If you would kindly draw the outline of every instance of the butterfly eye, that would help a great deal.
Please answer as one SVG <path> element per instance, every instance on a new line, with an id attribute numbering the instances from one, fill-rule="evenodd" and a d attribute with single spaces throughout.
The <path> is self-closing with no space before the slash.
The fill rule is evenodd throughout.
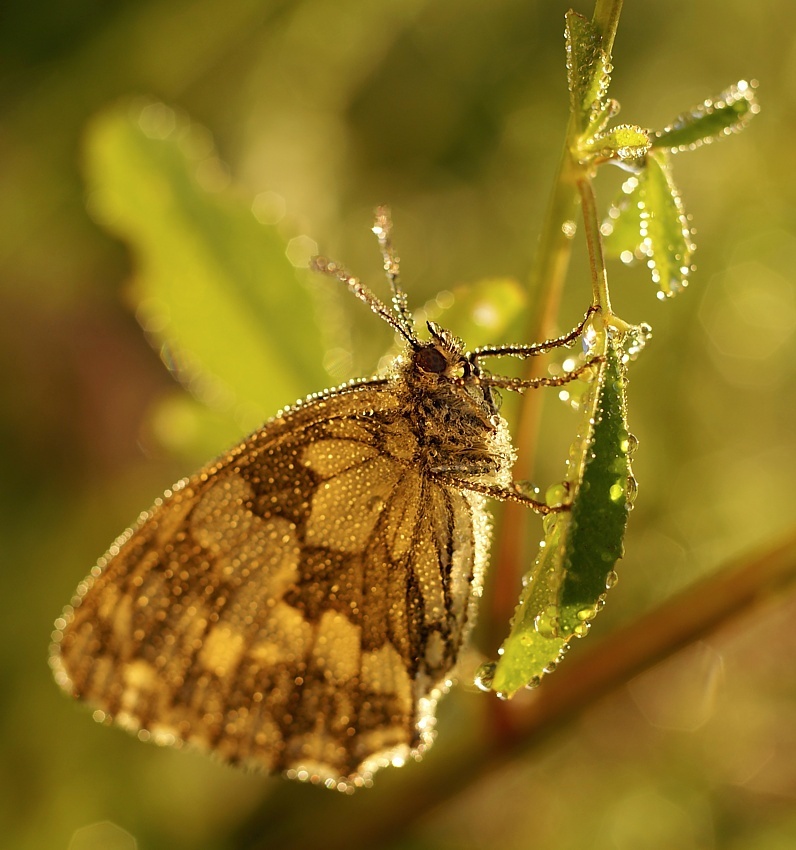
<path id="1" fill-rule="evenodd" d="M 448 365 L 447 361 L 443 354 L 435 347 L 426 347 L 418 350 L 415 354 L 415 363 L 420 370 L 429 373 L 439 374 L 444 373 Z"/>

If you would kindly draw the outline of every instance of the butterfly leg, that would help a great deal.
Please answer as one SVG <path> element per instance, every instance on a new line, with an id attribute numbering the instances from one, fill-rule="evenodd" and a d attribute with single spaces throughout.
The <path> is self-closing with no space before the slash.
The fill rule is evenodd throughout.
<path id="1" fill-rule="evenodd" d="M 521 392 L 529 388 L 535 388 L 555 386 L 561 386 L 575 380 L 598 364 L 604 362 L 605 358 L 600 355 L 591 359 L 576 369 L 561 376 L 542 377 L 526 379 L 500 376 L 484 375 L 479 376 L 480 383 L 487 386 Z"/>
<path id="2" fill-rule="evenodd" d="M 551 350 L 568 345 L 573 342 L 582 334 L 585 327 L 592 315 L 600 309 L 593 304 L 586 312 L 580 323 L 567 333 L 553 339 L 534 344 L 518 344 L 495 346 L 489 346 L 478 348 L 472 353 L 473 359 L 477 362 L 479 358 L 497 356 L 515 356 L 521 358 L 539 355 Z"/>
<path id="3" fill-rule="evenodd" d="M 434 474 L 434 479 L 443 484 L 461 490 L 478 493 L 500 501 L 510 501 L 518 503 L 530 508 L 541 515 L 564 512 L 570 510 L 571 506 L 568 502 L 555 505 L 548 505 L 547 503 L 534 498 L 525 493 L 518 483 L 512 482 L 509 487 L 504 487 L 476 482 L 446 474 Z"/>

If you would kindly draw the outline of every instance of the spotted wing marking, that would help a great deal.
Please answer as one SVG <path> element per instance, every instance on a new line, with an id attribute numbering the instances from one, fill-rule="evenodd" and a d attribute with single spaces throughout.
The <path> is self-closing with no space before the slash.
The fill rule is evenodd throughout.
<path id="1" fill-rule="evenodd" d="M 188 742 L 233 761 L 349 789 L 368 782 L 374 769 L 418 753 L 431 743 L 435 703 L 451 672 L 471 614 L 473 588 L 478 594 L 488 546 L 488 519 L 480 496 L 448 488 L 430 479 L 415 461 L 417 443 L 392 393 L 379 381 L 337 393 L 279 416 L 217 463 L 175 487 L 115 543 L 85 581 L 58 624 L 52 660 L 57 680 L 67 691 L 97 707 L 96 717 L 112 719 L 146 739 L 173 744 Z"/>

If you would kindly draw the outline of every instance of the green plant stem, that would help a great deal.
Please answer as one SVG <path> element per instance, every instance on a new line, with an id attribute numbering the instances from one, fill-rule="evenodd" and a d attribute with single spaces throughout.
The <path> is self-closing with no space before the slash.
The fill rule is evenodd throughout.
<path id="1" fill-rule="evenodd" d="M 295 850 L 317 847 L 317 822 L 325 823 L 324 850 L 403 846 L 399 839 L 425 815 L 536 746 L 543 745 L 555 733 L 581 715 L 606 694 L 677 651 L 762 606 L 778 601 L 796 582 L 796 526 L 783 540 L 763 551 L 724 567 L 602 640 L 593 638 L 583 643 L 539 689 L 502 705 L 506 707 L 505 728 L 499 738 L 477 733 L 452 741 L 441 728 L 439 744 L 423 764 L 378 774 L 375 789 L 360 792 L 346 801 L 330 791 L 274 780 L 273 791 L 226 846 L 238 850 L 264 850 L 271 847 L 288 845 Z M 311 805 L 313 816 L 309 821 L 305 815 Z"/>
<path id="2" fill-rule="evenodd" d="M 571 256 L 572 237 L 565 232 L 564 224 L 575 220 L 576 211 L 578 168 L 571 155 L 568 141 L 572 131 L 570 120 L 565 143 L 563 147 L 548 206 L 533 269 L 530 276 L 529 287 L 534 306 L 528 327 L 529 339 L 540 340 L 553 335 L 558 316 L 558 310 Z"/>
<path id="3" fill-rule="evenodd" d="M 612 317 L 591 176 L 572 155 L 579 130 L 574 112 L 570 117 L 529 285 L 534 305 L 528 327 L 529 340 L 542 340 L 554 336 L 562 293 L 570 262 L 572 239 L 563 225 L 574 220 L 578 195 L 581 199 L 592 271 L 593 302 L 602 307 L 602 314 L 608 321 Z M 483 647 L 489 655 L 497 644 L 515 607 L 519 577 L 530 557 L 526 549 L 524 531 L 528 512 L 519 505 L 507 504 L 503 509 L 501 532 L 495 556 L 495 588 L 491 598 L 489 622 L 491 630 L 483 636 Z M 533 465 L 544 398 L 543 393 L 526 393 L 521 404 L 516 432 L 518 459 L 514 472 L 517 480 L 533 479 Z M 622 7 L 622 0 L 596 0 L 593 22 L 602 35 L 602 47 L 610 57 Z M 546 367 L 547 357 L 532 358 L 528 364 L 526 377 L 538 377 Z"/>
<path id="4" fill-rule="evenodd" d="M 541 340 L 555 335 L 561 298 L 572 252 L 572 230 L 564 225 L 575 220 L 578 197 L 580 197 L 591 266 L 593 303 L 599 306 L 604 320 L 625 329 L 626 325 L 612 315 L 596 207 L 590 172 L 573 156 L 580 131 L 576 113 L 571 112 L 529 284 L 533 307 L 528 327 L 528 339 Z M 505 624 L 510 620 L 516 604 L 519 580 L 530 557 L 527 547 L 527 509 L 507 503 L 504 507 L 499 546 L 496 551 L 494 588 L 489 604 L 488 631 L 482 635 L 482 648 L 491 657 L 505 632 Z M 514 468 L 515 479 L 533 479 L 533 465 L 544 399 L 544 393 L 526 393 L 522 400 L 516 430 L 517 462 Z M 602 47 L 610 56 L 622 8 L 622 0 L 596 0 L 593 22 L 602 34 Z M 546 367 L 547 358 L 539 357 L 529 360 L 526 377 L 538 377 Z"/>
<path id="5" fill-rule="evenodd" d="M 577 183 L 578 192 L 580 196 L 591 272 L 593 295 L 593 303 L 601 308 L 604 321 L 609 321 L 612 316 L 599 222 L 591 174 L 587 167 L 581 165 Z M 592 23 L 601 35 L 601 47 L 607 55 L 609 64 L 623 4 L 623 0 L 596 0 Z M 575 135 L 578 130 L 571 121 L 567 140 L 570 151 L 576 150 L 577 139 Z"/>
<path id="6" fill-rule="evenodd" d="M 602 47 L 610 58 L 624 0 L 597 0 L 592 20 L 593 25 L 602 33 Z"/>
<path id="7" fill-rule="evenodd" d="M 584 168 L 577 183 L 580 196 L 590 267 L 594 305 L 600 308 L 600 315 L 602 323 L 625 333 L 632 327 L 612 312 L 598 214 L 591 176 Z"/>
<path id="8" fill-rule="evenodd" d="M 610 295 L 608 288 L 607 275 L 603 251 L 595 196 L 590 175 L 584 173 L 578 180 L 577 186 L 581 201 L 585 235 L 588 251 L 592 284 L 593 300 L 594 305 L 600 308 L 604 317 L 611 315 Z"/>
<path id="9" fill-rule="evenodd" d="M 577 201 L 577 170 L 567 143 L 563 147 L 529 284 L 533 305 L 528 326 L 528 339 L 543 340 L 555 335 L 561 297 L 570 262 L 572 239 L 565 231 L 564 224 L 575 220 Z M 516 603 L 520 576 L 531 555 L 526 550 L 524 538 L 528 509 L 508 502 L 503 509 L 501 531 L 496 549 L 494 574 L 496 578 L 490 605 L 490 615 L 487 620 L 492 632 L 483 636 L 484 652 L 492 655 L 503 637 Z M 533 464 L 544 393 L 527 393 L 522 397 L 516 434 L 518 458 L 514 471 L 516 479 L 525 480 L 533 478 Z M 529 360 L 525 377 L 537 377 L 543 374 L 547 361 L 546 356 Z"/>

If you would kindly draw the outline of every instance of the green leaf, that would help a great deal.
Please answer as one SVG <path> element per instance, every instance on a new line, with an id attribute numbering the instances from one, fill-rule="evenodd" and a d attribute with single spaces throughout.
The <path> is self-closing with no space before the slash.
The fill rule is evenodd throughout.
<path id="1" fill-rule="evenodd" d="M 661 151 L 652 151 L 648 157 L 644 180 L 640 182 L 641 193 L 640 200 L 643 207 L 641 213 L 641 249 L 647 259 L 653 282 L 658 284 L 661 296 L 672 296 L 687 285 L 694 247 L 689 226 L 679 194 L 673 182 L 665 153 Z"/>
<path id="2" fill-rule="evenodd" d="M 635 163 L 643 159 L 651 145 L 650 139 L 647 131 L 636 125 L 624 124 L 596 134 L 580 144 L 581 159 L 590 158 L 606 161 L 615 160 L 625 163 Z"/>
<path id="3" fill-rule="evenodd" d="M 597 613 L 606 590 L 616 581 L 612 569 L 623 553 L 623 542 L 631 500 L 629 494 L 635 495 L 635 480 L 631 486 L 629 454 L 631 441 L 626 422 L 625 380 L 621 348 L 609 343 L 606 354 L 607 360 L 601 374 L 602 385 L 595 394 L 595 405 L 590 414 L 591 433 L 584 442 L 583 461 L 583 475 L 570 513 L 564 559 L 564 574 L 560 594 L 559 630 L 562 634 L 581 636 L 588 631 L 588 624 Z"/>
<path id="4" fill-rule="evenodd" d="M 509 340 L 520 339 L 523 331 L 523 319 L 528 300 L 527 291 L 516 279 L 504 277 L 500 278 L 486 278 L 456 288 L 450 293 L 440 293 L 433 303 L 443 302 L 445 310 L 416 317 L 418 327 L 422 327 L 426 319 L 438 321 L 461 337 L 470 349 L 480 346 Z"/>
<path id="5" fill-rule="evenodd" d="M 595 354 L 602 350 L 604 358 L 584 405 L 581 432 L 571 447 L 568 478 L 560 493 L 548 494 L 548 501 L 568 491 L 573 494 L 570 510 L 545 517 L 545 541 L 526 579 L 510 632 L 501 649 L 499 660 L 489 675 L 491 689 L 508 697 L 524 686 L 537 684 L 543 675 L 553 670 L 573 638 L 585 636 L 592 620 L 602 606 L 607 589 L 615 583 L 614 565 L 621 556 L 627 517 L 635 492 L 629 456 L 632 439 L 627 430 L 622 340 L 601 333 Z"/>
<path id="6" fill-rule="evenodd" d="M 130 245 L 137 265 L 133 296 L 141 324 L 160 349 L 163 360 L 197 397 L 236 420 L 235 433 L 255 426 L 282 406 L 329 382 L 321 367 L 323 348 L 314 318 L 315 306 L 309 288 L 287 256 L 288 240 L 274 227 L 261 225 L 251 212 L 251 203 L 227 186 L 222 166 L 215 156 L 209 133 L 161 103 L 136 101 L 109 109 L 92 120 L 87 139 L 87 170 L 90 209 L 99 222 Z"/>
<path id="7" fill-rule="evenodd" d="M 718 97 L 708 100 L 679 116 L 666 128 L 655 133 L 652 142 L 653 147 L 666 149 L 675 152 L 694 148 L 722 137 L 741 131 L 760 110 L 755 94 L 756 82 L 749 82 L 742 80 L 721 93 Z"/>
<path id="8" fill-rule="evenodd" d="M 617 256 L 628 262 L 634 258 L 644 260 L 650 271 L 653 282 L 659 286 L 659 297 L 673 296 L 687 285 L 692 266 L 693 244 L 690 227 L 678 192 L 671 177 L 666 153 L 661 150 L 652 150 L 646 155 L 644 169 L 623 184 L 622 195 L 609 210 L 608 217 L 601 227 L 604 249 L 609 256 Z"/>
<path id="9" fill-rule="evenodd" d="M 605 114 L 612 110 L 606 110 L 606 96 L 610 81 L 611 67 L 609 57 L 602 48 L 602 38 L 597 30 L 588 19 L 570 10 L 566 15 L 565 37 L 566 41 L 566 64 L 572 114 L 576 117 L 579 130 L 583 131 L 592 124 L 592 119 L 595 114 Z"/>
<path id="10" fill-rule="evenodd" d="M 643 170 L 637 175 L 631 176 L 623 183 L 619 197 L 615 200 L 609 209 L 608 216 L 602 224 L 601 228 L 603 247 L 606 256 L 619 258 L 628 263 L 636 256 L 640 256 L 639 249 L 641 241 L 641 214 L 642 210 L 641 201 L 642 192 L 640 185 L 646 176 Z"/>

